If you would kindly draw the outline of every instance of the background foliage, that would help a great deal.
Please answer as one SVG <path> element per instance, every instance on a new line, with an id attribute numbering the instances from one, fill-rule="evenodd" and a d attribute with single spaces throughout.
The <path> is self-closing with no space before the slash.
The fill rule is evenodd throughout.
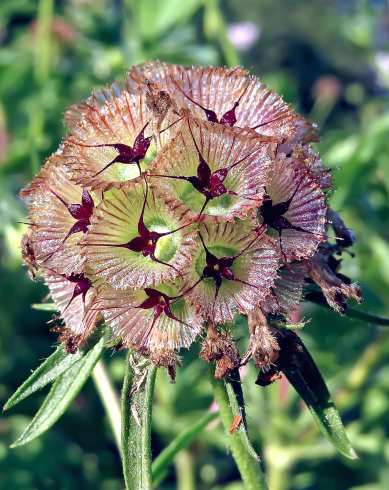
<path id="1" fill-rule="evenodd" d="M 387 316 L 389 309 L 389 136 L 389 13 L 387 0 L 287 0 L 222 0 L 11 0 L 0 1 L 0 255 L 0 399 L 3 403 L 52 350 L 56 335 L 49 332 L 50 313 L 32 310 L 29 305 L 40 301 L 48 293 L 42 284 L 33 284 L 21 266 L 20 243 L 26 211 L 15 195 L 32 179 L 47 156 L 57 148 L 65 132 L 60 119 L 67 106 L 89 96 L 90 91 L 125 75 L 125 66 L 151 59 L 198 65 L 234 65 L 240 62 L 278 92 L 299 112 L 318 123 L 322 140 L 319 146 L 327 166 L 336 167 L 337 190 L 331 202 L 356 233 L 355 259 L 344 255 L 343 272 L 359 282 L 364 291 L 364 310 Z M 350 439 L 361 459 L 356 461 L 346 460 L 322 437 L 309 414 L 285 379 L 264 390 L 254 385 L 255 373 L 251 367 L 243 374 L 250 435 L 255 448 L 262 455 L 272 490 L 386 490 L 389 486 L 389 330 L 357 322 L 308 304 L 300 314 L 312 320 L 301 334 L 330 387 L 347 428 Z M 120 461 L 110 428 L 92 381 L 88 382 L 68 411 L 48 433 L 19 449 L 8 449 L 40 406 L 48 389 L 41 391 L 0 417 L 0 488 L 7 490 L 96 490 L 123 490 Z M 172 387 L 163 371 L 158 372 L 154 414 L 153 451 L 155 456 L 188 425 L 206 413 L 213 401 L 204 363 L 197 358 L 198 348 L 195 344 L 184 356 L 184 367 L 178 371 L 177 384 Z M 227 451 L 222 426 L 215 421 L 188 449 L 179 453 L 160 489 L 242 490 L 236 466 Z M 124 371 L 124 354 L 107 354 L 105 361 L 119 391 Z M 238 325 L 236 338 L 244 331 Z"/>

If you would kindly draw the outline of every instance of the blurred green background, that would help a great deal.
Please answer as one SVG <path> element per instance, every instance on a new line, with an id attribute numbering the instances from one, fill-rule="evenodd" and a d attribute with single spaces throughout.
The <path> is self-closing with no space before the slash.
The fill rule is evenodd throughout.
<path id="1" fill-rule="evenodd" d="M 125 75 L 125 66 L 151 59 L 198 65 L 244 65 L 292 103 L 293 108 L 319 125 L 324 163 L 335 169 L 336 187 L 331 203 L 356 233 L 355 259 L 344 255 L 343 272 L 361 284 L 365 296 L 364 310 L 388 317 L 389 305 L 389 98 L 389 12 L 387 0 L 234 0 L 0 0 L 0 403 L 4 402 L 52 350 L 57 336 L 49 331 L 50 314 L 29 308 L 48 293 L 43 285 L 31 283 L 21 265 L 20 240 L 25 226 L 16 223 L 25 219 L 27 212 L 15 195 L 36 175 L 45 158 L 55 151 L 66 131 L 61 122 L 65 107 L 89 96 L 93 87 L 97 89 Z M 250 365 L 243 379 L 248 411 L 249 432 L 256 449 L 261 453 L 272 490 L 387 490 L 389 486 L 389 330 L 353 321 L 309 304 L 303 307 L 302 316 L 313 319 L 301 333 L 329 385 L 360 460 L 346 460 L 321 436 L 311 417 L 285 379 L 264 390 L 254 384 L 256 374 Z M 120 461 L 110 427 L 91 379 L 66 413 L 50 431 L 22 448 L 8 449 L 41 405 L 47 390 L 35 394 L 0 417 L 0 489 L 5 490 L 123 490 Z M 177 384 L 171 387 L 165 372 L 158 373 L 154 417 L 153 452 L 155 456 L 185 427 L 207 412 L 213 400 L 204 363 L 197 358 L 197 345 L 184 354 L 184 367 L 178 371 Z M 186 450 L 180 453 L 159 489 L 244 490 L 220 425 L 214 425 Z M 105 362 L 119 392 L 125 367 L 123 354 L 107 355 Z"/>

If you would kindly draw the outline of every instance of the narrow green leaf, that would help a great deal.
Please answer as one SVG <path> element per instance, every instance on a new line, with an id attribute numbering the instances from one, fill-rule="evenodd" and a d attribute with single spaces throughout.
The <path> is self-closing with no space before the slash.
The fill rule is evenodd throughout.
<path id="1" fill-rule="evenodd" d="M 184 430 L 166 447 L 154 461 L 152 465 L 152 476 L 153 488 L 162 482 L 166 474 L 166 470 L 172 462 L 177 453 L 188 446 L 209 423 L 219 416 L 219 412 L 213 412 L 207 414 L 195 423 Z"/>
<path id="2" fill-rule="evenodd" d="M 54 380 L 82 358 L 95 346 L 102 334 L 102 329 L 98 328 L 94 334 L 75 354 L 68 354 L 64 349 L 63 343 L 59 345 L 54 353 L 43 362 L 32 374 L 18 389 L 7 402 L 3 409 L 5 410 L 9 409 L 33 393 L 42 388 Z"/>
<path id="3" fill-rule="evenodd" d="M 225 381 L 230 407 L 235 420 L 236 417 L 241 416 L 242 420 L 234 431 L 233 434 L 235 433 L 240 439 L 244 447 L 251 456 L 259 462 L 260 458 L 255 451 L 248 437 L 246 417 L 245 412 L 245 407 L 240 377 L 238 369 L 235 369 L 231 375 Z"/>
<path id="4" fill-rule="evenodd" d="M 261 470 L 260 463 L 256 460 L 248 453 L 247 449 L 239 436 L 235 432 L 231 434 L 229 432 L 234 420 L 234 415 L 231 409 L 229 398 L 224 380 L 214 379 L 215 367 L 213 363 L 208 363 L 207 366 L 214 395 L 220 410 L 220 414 L 227 437 L 229 443 L 231 447 L 232 453 L 241 475 L 243 481 L 247 490 L 265 490 L 268 488 L 266 482 L 265 477 Z M 238 406 L 243 405 L 238 396 Z"/>
<path id="5" fill-rule="evenodd" d="M 123 471 L 127 490 L 151 490 L 152 486 L 151 465 L 151 425 L 152 405 L 157 367 L 146 361 L 141 365 L 137 367 L 137 373 L 134 372 L 130 362 L 131 354 L 130 351 L 127 357 L 127 362 L 124 382 L 122 394 L 122 429 L 121 440 Z"/>
<path id="6" fill-rule="evenodd" d="M 34 309 L 44 311 L 54 312 L 58 311 L 58 307 L 54 304 L 56 303 L 40 303 L 36 304 L 33 304 L 32 307 Z"/>
<path id="7" fill-rule="evenodd" d="M 84 349 L 80 350 L 74 354 L 67 354 L 64 348 L 63 344 L 61 344 L 52 355 L 45 360 L 33 373 L 18 389 L 10 398 L 4 406 L 4 410 L 9 409 L 25 398 L 54 380 L 76 362 L 78 362 L 85 353 Z"/>
<path id="8" fill-rule="evenodd" d="M 323 378 L 314 361 L 302 342 L 300 342 L 301 350 L 294 353 L 296 364 L 300 367 L 296 370 L 284 369 L 282 370 L 289 381 L 299 394 L 309 409 L 315 421 L 322 432 L 336 449 L 345 456 L 351 459 L 357 459 L 358 457 L 351 445 L 349 441 L 344 427 L 338 412 L 331 398 L 330 394 Z"/>
<path id="9" fill-rule="evenodd" d="M 369 313 L 358 308 L 348 306 L 345 311 L 345 315 L 350 317 L 354 319 L 381 326 L 389 326 L 389 319 L 383 318 Z M 305 295 L 305 299 L 311 302 L 333 311 L 332 307 L 328 305 L 324 295 L 320 292 L 316 291 L 310 291 Z"/>
<path id="10" fill-rule="evenodd" d="M 11 447 L 17 447 L 23 445 L 39 436 L 51 427 L 60 417 L 66 410 L 79 392 L 93 370 L 94 367 L 102 355 L 106 348 L 106 343 L 109 333 L 108 328 L 95 346 L 57 378 L 45 400 L 41 407 L 31 422 L 20 437 Z"/>

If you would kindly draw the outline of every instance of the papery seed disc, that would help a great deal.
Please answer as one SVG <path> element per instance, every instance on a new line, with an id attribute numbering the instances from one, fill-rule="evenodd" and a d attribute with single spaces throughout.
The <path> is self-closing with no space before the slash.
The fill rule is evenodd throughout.
<path id="1" fill-rule="evenodd" d="M 269 155 L 269 148 L 272 143 L 265 137 L 260 139 L 254 131 L 234 130 L 225 126 L 200 121 L 190 118 L 180 128 L 178 133 L 156 158 L 148 170 L 149 180 L 156 193 L 165 199 L 169 205 L 177 209 L 177 213 L 190 219 L 195 220 L 199 218 L 199 214 L 205 202 L 205 196 L 195 188 L 191 182 L 175 178 L 197 176 L 200 159 L 196 147 L 195 142 L 203 158 L 209 166 L 211 173 L 238 164 L 229 171 L 223 183 L 227 190 L 238 194 L 234 195 L 225 193 L 210 200 L 203 212 L 205 221 L 232 220 L 237 217 L 243 219 L 247 216 L 248 211 L 256 207 L 261 203 L 267 178 L 267 172 L 271 159 Z M 157 177 L 163 175 L 168 177 Z"/>
<path id="2" fill-rule="evenodd" d="M 155 308 L 145 309 L 132 308 L 140 305 L 149 296 L 143 291 L 135 291 L 131 290 L 117 291 L 108 286 L 101 294 L 98 305 L 104 317 L 105 321 L 112 329 L 115 338 L 120 338 L 126 347 L 149 349 L 153 350 L 160 349 L 179 349 L 183 347 L 188 348 L 202 329 L 201 319 L 185 299 L 181 299 L 171 304 L 171 313 L 188 326 L 181 323 L 163 313 L 158 318 L 153 325 Z M 155 289 L 173 297 L 180 294 L 179 290 L 173 285 L 157 285 Z"/>
<path id="3" fill-rule="evenodd" d="M 136 289 L 159 284 L 167 280 L 174 280 L 187 262 L 191 260 L 191 255 L 196 246 L 193 236 L 192 225 L 158 239 L 155 255 L 157 259 L 169 265 L 154 262 L 150 257 L 123 247 L 118 247 L 139 236 L 138 225 L 145 197 L 145 186 L 140 183 L 132 188 L 119 190 L 114 189 L 105 194 L 104 199 L 95 210 L 90 231 L 82 241 L 83 251 L 89 265 L 97 276 L 116 289 L 123 289 L 127 288 Z M 144 222 L 149 231 L 155 231 L 161 233 L 168 233 L 188 223 L 188 221 L 179 219 L 177 213 L 169 208 L 164 201 L 156 197 L 149 191 L 144 217 Z"/>
<path id="4" fill-rule="evenodd" d="M 256 77 L 248 77 L 249 71 L 238 67 L 229 69 L 223 68 L 184 67 L 168 63 L 154 62 L 150 62 L 133 67 L 129 73 L 140 84 L 146 78 L 153 82 L 159 83 L 176 101 L 179 107 L 189 109 L 196 118 L 206 120 L 204 111 L 194 103 L 196 102 L 205 108 L 215 112 L 219 121 L 226 112 L 231 110 L 241 97 L 239 104 L 236 110 L 237 127 L 256 128 L 257 133 L 272 136 L 286 136 L 294 133 L 294 123 L 296 119 L 288 105 L 276 93 L 260 83 Z M 194 101 L 192 102 L 183 94 L 181 90 Z M 172 82 L 170 76 L 176 83 Z"/>
<path id="5" fill-rule="evenodd" d="M 295 311 L 302 297 L 302 290 L 305 283 L 306 272 L 303 266 L 298 262 L 294 262 L 290 265 L 290 269 L 286 266 L 282 266 L 277 273 L 279 277 L 275 280 L 271 296 L 261 303 L 261 309 L 266 313 L 270 313 L 276 315 L 286 315 L 289 319 L 291 314 Z"/>
<path id="6" fill-rule="evenodd" d="M 68 204 L 81 204 L 82 200 L 83 188 L 73 183 L 62 167 L 52 165 L 51 157 L 27 190 L 22 194 L 32 198 L 29 208 L 30 212 L 29 218 L 32 225 L 31 228 L 33 232 L 32 241 L 36 259 L 41 266 L 53 270 L 59 274 L 68 275 L 83 272 L 85 261 L 78 244 L 83 235 L 82 231 L 73 234 L 65 240 L 66 236 L 78 220 L 72 216 L 65 205 L 61 202 L 60 198 Z"/>
<path id="7" fill-rule="evenodd" d="M 95 307 L 95 302 L 97 294 L 95 288 L 90 288 L 86 294 L 85 305 L 81 294 L 72 299 L 76 284 L 57 274 L 51 271 L 46 269 L 43 274 L 46 283 L 50 290 L 51 297 L 61 313 L 61 316 L 70 335 L 78 338 L 79 345 L 86 341 L 94 327 L 99 312 Z"/>
<path id="8" fill-rule="evenodd" d="M 293 225 L 301 228 L 305 231 L 299 231 L 292 229 L 282 229 L 282 247 L 288 261 L 296 260 L 308 257 L 316 252 L 318 244 L 324 240 L 324 230 L 326 206 L 321 188 L 311 171 L 302 165 L 295 158 L 287 158 L 282 152 L 276 159 L 272 168 L 269 173 L 269 182 L 265 188 L 272 201 L 273 205 L 286 201 L 297 191 L 287 211 L 282 215 Z M 279 247 L 280 243 L 278 232 L 268 226 L 268 234 L 278 239 Z M 261 207 L 258 213 L 258 219 L 261 220 Z"/>
<path id="9" fill-rule="evenodd" d="M 248 313 L 262 300 L 269 295 L 275 279 L 278 266 L 279 257 L 274 240 L 266 236 L 263 230 L 258 234 L 254 231 L 250 220 L 233 223 L 209 223 L 200 225 L 200 232 L 209 251 L 218 258 L 235 256 L 241 252 L 251 243 L 253 244 L 239 257 L 234 262 L 231 269 L 236 278 L 244 281 L 248 284 L 223 279 L 215 305 L 214 311 L 212 311 L 216 290 L 215 281 L 211 278 L 207 278 L 200 282 L 186 297 L 201 313 L 205 318 L 210 318 L 217 323 L 224 323 L 228 320 L 232 321 L 235 313 Z M 204 249 L 200 244 L 192 260 L 185 271 L 186 283 L 181 290 L 185 290 L 198 281 L 202 274 L 206 265 L 206 255 Z"/>

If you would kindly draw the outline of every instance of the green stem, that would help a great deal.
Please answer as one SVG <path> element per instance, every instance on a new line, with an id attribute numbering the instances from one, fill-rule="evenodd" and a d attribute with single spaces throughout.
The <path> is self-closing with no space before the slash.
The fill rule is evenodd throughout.
<path id="1" fill-rule="evenodd" d="M 28 131 L 29 147 L 31 171 L 34 176 L 39 172 L 41 164 L 39 150 L 42 144 L 45 122 L 45 114 L 42 105 L 42 99 L 44 95 L 45 84 L 48 80 L 50 71 L 52 44 L 52 25 L 54 4 L 54 0 L 39 0 L 37 19 L 37 29 L 34 53 L 34 78 L 37 90 L 29 108 L 29 126 Z"/>
<path id="2" fill-rule="evenodd" d="M 383 318 L 369 313 L 360 309 L 348 306 L 345 312 L 346 316 L 351 318 L 381 326 L 389 326 L 389 319 Z M 311 291 L 305 295 L 305 299 L 311 302 L 319 305 L 330 310 L 334 311 L 332 307 L 328 305 L 328 304 L 323 294 L 315 291 Z"/>
<path id="3" fill-rule="evenodd" d="M 268 488 L 266 482 L 265 477 L 261 470 L 260 464 L 248 453 L 241 440 L 235 433 L 230 434 L 229 430 L 234 420 L 234 416 L 232 412 L 226 387 L 223 380 L 216 380 L 214 376 L 215 372 L 215 367 L 213 363 L 208 363 L 208 369 L 211 383 L 214 395 L 219 407 L 221 417 L 227 436 L 229 444 L 231 447 L 232 453 L 241 475 L 242 479 L 245 484 L 247 490 L 265 490 Z"/>
<path id="4" fill-rule="evenodd" d="M 187 447 L 204 428 L 212 421 L 219 416 L 219 412 L 213 412 L 204 416 L 196 423 L 182 431 L 174 440 L 170 445 L 163 450 L 153 463 L 152 467 L 153 485 L 154 487 L 162 481 L 165 475 L 165 471 L 174 458 L 182 449 Z"/>
<path id="5" fill-rule="evenodd" d="M 140 374 L 135 374 L 132 370 L 130 363 L 131 352 L 129 352 L 126 363 L 126 370 L 122 394 L 122 428 L 121 439 L 122 457 L 124 477 L 127 490 L 151 490 L 152 486 L 151 465 L 151 425 L 152 405 L 157 369 L 153 364 L 148 363 L 138 367 Z M 133 393 L 130 392 L 133 386 Z"/>
<path id="6" fill-rule="evenodd" d="M 177 480 L 177 490 L 195 490 L 195 481 L 193 463 L 193 459 L 190 454 L 187 450 L 183 450 L 176 456 L 175 461 L 175 465 Z"/>
<path id="7" fill-rule="evenodd" d="M 227 67 L 234 67 L 239 65 L 239 58 L 234 48 L 227 35 L 226 24 L 219 4 L 220 0 L 204 0 L 204 33 L 209 40 L 218 39 Z"/>
<path id="8" fill-rule="evenodd" d="M 35 79 L 39 84 L 43 84 L 47 79 L 49 74 L 51 58 L 51 35 L 54 0 L 40 0 L 38 6 L 37 27 L 37 31 L 35 51 Z"/>
<path id="9" fill-rule="evenodd" d="M 92 377 L 101 400 L 109 420 L 118 450 L 120 453 L 121 431 L 121 413 L 119 397 L 108 375 L 105 364 L 101 358 L 96 365 L 92 373 Z"/>

